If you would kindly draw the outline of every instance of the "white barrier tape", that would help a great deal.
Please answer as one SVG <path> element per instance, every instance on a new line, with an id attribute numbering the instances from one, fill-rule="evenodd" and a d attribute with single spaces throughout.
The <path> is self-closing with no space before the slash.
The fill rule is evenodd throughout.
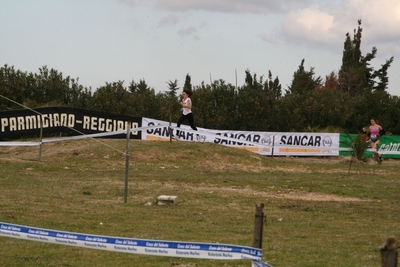
<path id="1" fill-rule="evenodd" d="M 252 262 L 252 266 L 250 267 L 273 267 L 267 263 L 263 262 L 259 260 L 253 260 Z"/>
<path id="2" fill-rule="evenodd" d="M 234 245 L 192 242 L 169 241 L 137 239 L 120 237 L 102 236 L 52 230 L 12 224 L 0 222 L 0 236 L 64 245 L 119 252 L 157 256 L 179 257 L 186 258 L 225 260 L 250 259 L 255 260 L 261 260 L 262 250 L 255 248 Z"/>
<path id="3" fill-rule="evenodd" d="M 0 146 L 36 146 L 40 145 L 40 142 L 0 142 Z"/>
<path id="4" fill-rule="evenodd" d="M 56 142 L 59 141 L 74 140 L 88 138 L 103 137 L 121 134 L 126 134 L 127 130 L 120 130 L 122 131 L 108 132 L 100 133 L 84 135 L 74 136 L 55 138 L 50 138 L 42 139 L 42 143 Z M 40 142 L 0 142 L 0 146 L 36 146 L 40 145 Z M 144 127 L 132 128 L 131 127 L 130 132 L 142 131 L 159 128 L 167 127 L 170 125 L 155 125 L 153 126 Z"/>
<path id="5" fill-rule="evenodd" d="M 42 139 L 43 143 L 61 141 L 68 140 L 72 140 L 88 138 L 104 137 L 122 134 L 126 134 L 127 130 L 119 130 L 121 131 L 108 132 L 92 134 L 83 135 L 67 137 L 56 138 L 52 138 Z M 131 127 L 130 132 L 143 131 L 151 129 L 153 129 L 165 127 L 170 125 L 155 125 L 153 126 L 144 127 L 132 128 Z"/>

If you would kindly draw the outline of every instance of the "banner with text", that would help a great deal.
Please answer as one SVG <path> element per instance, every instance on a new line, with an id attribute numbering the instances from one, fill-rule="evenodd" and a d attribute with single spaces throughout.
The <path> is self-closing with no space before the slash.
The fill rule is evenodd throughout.
<path id="1" fill-rule="evenodd" d="M 62 133 L 73 136 L 83 134 L 92 134 L 106 132 L 112 132 L 126 130 L 126 123 L 129 122 L 130 128 L 136 128 L 141 127 L 141 117 L 136 117 L 124 115 L 98 112 L 94 111 L 63 107 L 48 107 L 46 108 L 38 108 L 33 110 L 27 109 L 22 110 L 0 111 L 0 138 L 17 138 L 25 136 L 40 136 L 41 125 L 43 129 L 43 134 Z M 141 139 L 141 132 L 132 132 L 131 139 Z M 114 138 L 126 138 L 126 134 L 120 134 L 111 137 Z"/>
<path id="2" fill-rule="evenodd" d="M 400 136 L 393 136 L 385 135 L 380 138 L 380 140 L 378 149 L 378 153 L 384 157 L 382 158 L 400 158 Z M 340 146 L 343 148 L 350 148 L 351 145 L 358 136 L 358 134 L 349 134 L 351 135 L 344 134 L 340 134 Z M 365 157 L 373 157 L 373 153 L 369 147 L 364 154 Z M 347 156 L 352 155 L 352 152 L 341 151 L 339 156 Z"/>
<path id="3" fill-rule="evenodd" d="M 151 240 L 109 236 L 91 235 L 72 232 L 67 232 L 19 225 L 0 222 L 0 236 L 56 244 L 119 252 L 159 256 L 206 259 L 225 260 L 250 259 L 260 261 L 262 254 L 262 250 L 250 247 L 225 244 L 204 243 L 196 242 L 167 241 L 161 240 Z"/>
<path id="4" fill-rule="evenodd" d="M 265 132 L 237 131 L 207 129 L 198 127 L 198 131 L 193 131 L 188 125 L 183 125 L 179 128 L 176 128 L 176 123 L 171 123 L 171 127 L 173 127 L 172 135 L 178 135 L 180 141 L 196 141 L 213 143 L 238 148 L 245 149 L 263 155 L 272 155 L 272 137 L 273 133 Z M 142 124 L 143 127 L 158 125 L 165 125 L 165 127 L 150 130 L 142 132 L 142 140 L 155 140 L 168 141 L 170 140 L 169 123 L 167 122 L 143 117 Z M 197 134 L 200 137 L 197 139 Z"/>
<path id="5" fill-rule="evenodd" d="M 179 133 L 179 140 L 184 141 L 193 141 L 197 140 L 195 135 L 200 134 L 200 142 L 209 142 L 238 148 L 242 148 L 263 155 L 274 155 L 285 156 L 289 155 L 300 156 L 339 156 L 339 133 L 286 133 L 242 131 L 217 130 L 198 128 L 198 131 L 193 131 L 188 125 L 181 125 Z M 142 123 L 143 127 L 157 125 L 165 125 L 165 127 L 159 129 L 146 131 L 142 133 L 142 140 L 170 140 L 169 135 L 169 123 L 164 121 L 155 120 L 144 117 Z M 173 134 L 176 135 L 178 130 L 175 123 L 172 123 L 173 130 Z"/>
<path id="6" fill-rule="evenodd" d="M 288 132 L 286 133 L 273 133 L 274 139 L 274 148 L 273 155 L 285 156 L 287 155 L 296 156 L 339 156 L 339 138 L 340 134 L 336 133 L 304 133 Z"/>

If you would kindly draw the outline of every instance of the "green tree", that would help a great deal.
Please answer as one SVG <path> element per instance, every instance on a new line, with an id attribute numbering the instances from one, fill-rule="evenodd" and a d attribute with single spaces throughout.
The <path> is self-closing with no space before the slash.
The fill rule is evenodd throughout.
<path id="1" fill-rule="evenodd" d="M 170 80 L 167 84 L 168 84 L 168 89 L 167 94 L 172 97 L 178 97 L 177 91 L 179 90 L 178 83 L 177 79 L 176 79 L 173 81 Z"/>
<path id="2" fill-rule="evenodd" d="M 79 78 L 75 79 L 71 79 L 71 83 L 69 91 L 69 105 L 67 106 L 72 107 L 86 109 L 91 109 L 90 102 L 91 104 L 92 97 L 92 93 L 90 88 L 84 87 L 78 83 L 79 79 Z"/>
<path id="3" fill-rule="evenodd" d="M 398 96 L 388 96 L 388 99 L 386 103 L 387 107 L 387 111 L 385 119 L 383 126 L 388 133 L 396 134 L 399 135 L 400 133 L 400 123 L 399 125 L 400 117 L 400 97 Z"/>
<path id="4" fill-rule="evenodd" d="M 263 89 L 266 94 L 272 99 L 276 99 L 277 100 L 281 98 L 282 96 L 282 87 L 280 83 L 279 79 L 277 76 L 274 80 L 272 77 L 272 73 L 270 70 L 268 74 L 268 79 L 264 84 Z"/>
<path id="5" fill-rule="evenodd" d="M 312 66 L 309 71 L 305 70 L 304 64 L 305 60 L 303 59 L 300 64 L 298 70 L 294 72 L 293 79 L 290 86 L 289 86 L 281 105 L 282 106 L 281 113 L 282 113 L 281 118 L 282 119 L 280 123 L 284 122 L 287 125 L 283 127 L 286 131 L 302 131 L 307 127 L 313 127 L 317 126 L 315 121 L 314 110 L 316 108 L 309 105 L 314 102 L 316 90 L 322 86 L 322 80 L 320 76 L 316 77 L 315 76 L 314 68 Z"/>
<path id="6" fill-rule="evenodd" d="M 156 119 L 160 118 L 160 98 L 156 97 L 154 89 L 148 86 L 145 80 L 141 79 L 139 83 L 135 83 L 133 79 L 127 88 L 130 93 L 130 97 L 131 103 L 130 101 L 131 110 L 129 114 L 140 117 L 147 117 Z"/>
<path id="7" fill-rule="evenodd" d="M 376 46 L 372 48 L 371 52 L 363 56 L 361 50 L 361 41 L 362 35 L 361 20 L 358 20 L 358 27 L 354 30 L 353 39 L 347 32 L 344 47 L 342 61 L 342 65 L 339 71 L 339 80 L 340 84 L 339 88 L 344 92 L 347 92 L 351 97 L 362 95 L 365 91 L 369 92 L 375 89 L 379 91 L 383 91 L 387 88 L 388 82 L 387 70 L 391 65 L 393 61 L 393 57 L 386 61 L 386 63 L 382 65 L 381 69 L 375 71 L 370 63 L 376 56 L 377 50 Z M 376 81 L 377 78 L 380 81 Z"/>
<path id="8" fill-rule="evenodd" d="M 185 78 L 185 82 L 183 88 L 183 90 L 192 90 L 191 78 L 189 74 L 187 74 Z"/>
<path id="9" fill-rule="evenodd" d="M 220 79 L 221 80 L 216 80 L 210 85 L 206 85 L 202 82 L 201 86 L 194 87 L 193 94 L 194 103 L 193 110 L 195 116 L 196 124 L 197 125 L 205 128 L 227 130 L 233 130 L 237 129 L 237 92 L 235 88 L 232 84 L 227 84 L 224 80 Z"/>
<path id="10" fill-rule="evenodd" d="M 123 85 L 123 81 L 117 81 L 119 82 L 108 83 L 104 86 L 102 86 L 94 93 L 93 97 L 93 101 L 92 105 L 95 110 L 103 112 L 131 115 L 132 113 L 132 97 L 130 93 L 125 89 Z"/>
<path id="11" fill-rule="evenodd" d="M 179 99 L 177 95 L 177 91 L 179 90 L 178 83 L 179 82 L 175 79 L 174 81 L 169 80 L 168 85 L 168 91 L 165 93 L 160 95 L 160 98 L 162 95 L 162 103 L 160 107 L 160 111 L 161 117 L 162 120 L 173 121 L 177 121 L 180 115 L 180 111 L 179 113 L 181 107 L 179 103 Z"/>
<path id="12" fill-rule="evenodd" d="M 17 103 L 22 103 L 25 98 L 25 87 L 27 74 L 19 70 L 15 70 L 13 66 L 9 67 L 6 63 L 4 66 L 0 68 L 0 93 L 3 97 L 0 98 L 0 110 L 15 109 L 19 109 L 22 107 Z M 8 98 L 9 100 L 5 99 Z"/>
<path id="13" fill-rule="evenodd" d="M 268 124 L 265 115 L 267 111 L 266 110 L 264 104 L 266 96 L 263 90 L 264 86 L 263 77 L 261 76 L 258 80 L 256 74 L 252 75 L 249 70 L 246 70 L 245 85 L 242 87 L 238 88 L 238 126 L 239 130 L 245 130 L 262 131 L 267 130 L 267 126 Z"/>
<path id="14" fill-rule="evenodd" d="M 385 91 L 387 88 L 389 82 L 388 73 L 388 69 L 391 65 L 393 62 L 394 58 L 393 56 L 388 60 L 387 60 L 385 64 L 382 65 L 381 69 L 375 71 L 374 75 L 379 81 L 375 83 L 374 89 L 378 91 Z"/>
<path id="15" fill-rule="evenodd" d="M 279 81 L 278 77 L 273 78 L 271 70 L 268 73 L 268 79 L 264 82 L 263 86 L 262 105 L 262 113 L 261 115 L 263 119 L 263 124 L 262 128 L 267 131 L 280 131 L 280 126 L 277 122 L 281 120 L 281 112 L 280 101 L 282 97 L 282 87 Z"/>
<path id="16" fill-rule="evenodd" d="M 321 85 L 322 81 L 321 77 L 314 77 L 315 75 L 314 69 L 312 66 L 309 71 L 305 71 L 304 64 L 305 60 L 303 59 L 300 64 L 298 70 L 293 74 L 293 78 L 291 84 L 288 88 L 287 94 L 292 94 L 305 95 L 310 92 L 314 91 L 317 87 Z"/>
<path id="17" fill-rule="evenodd" d="M 195 124 L 205 128 L 214 129 L 222 129 L 216 126 L 216 122 L 215 115 L 216 117 L 215 97 L 212 86 L 208 84 L 206 86 L 203 81 L 200 86 L 196 86 L 193 91 L 193 98 L 197 100 L 193 104 L 193 111 L 195 119 Z"/>

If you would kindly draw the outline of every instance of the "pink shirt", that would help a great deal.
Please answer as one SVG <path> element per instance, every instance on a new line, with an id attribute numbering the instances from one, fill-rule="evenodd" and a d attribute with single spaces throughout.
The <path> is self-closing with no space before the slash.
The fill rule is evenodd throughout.
<path id="1" fill-rule="evenodd" d="M 370 129 L 371 138 L 375 137 L 379 135 L 379 129 L 378 125 L 374 125 L 376 126 L 370 126 L 369 131 Z"/>

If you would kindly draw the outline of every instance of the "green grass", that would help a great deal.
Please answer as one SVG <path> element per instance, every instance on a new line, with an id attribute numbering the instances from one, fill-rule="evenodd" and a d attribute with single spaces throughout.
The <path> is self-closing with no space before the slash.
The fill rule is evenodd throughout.
<path id="1" fill-rule="evenodd" d="M 206 143 L 131 141 L 128 201 L 124 204 L 125 140 L 100 139 L 101 143 L 91 140 L 46 143 L 43 147 L 41 160 L 38 160 L 38 147 L 0 147 L 0 221 L 28 226 L 89 234 L 149 239 L 232 244 L 246 246 L 252 246 L 255 208 L 256 203 L 264 203 L 266 219 L 263 243 L 263 259 L 275 267 L 302 266 L 342 266 L 363 267 L 380 265 L 379 245 L 389 236 L 399 237 L 400 205 L 400 179 L 398 172 L 400 161 L 386 159 L 381 166 L 373 162 L 352 164 L 350 172 L 348 158 L 328 157 L 324 158 L 266 157 L 243 150 Z M 146 266 L 164 267 L 223 266 L 250 266 L 249 260 L 227 261 L 158 257 L 104 251 L 58 245 L 0 237 L 0 266 Z M 156 206 L 156 197 L 163 194 L 178 196 L 178 204 L 174 206 Z"/>

